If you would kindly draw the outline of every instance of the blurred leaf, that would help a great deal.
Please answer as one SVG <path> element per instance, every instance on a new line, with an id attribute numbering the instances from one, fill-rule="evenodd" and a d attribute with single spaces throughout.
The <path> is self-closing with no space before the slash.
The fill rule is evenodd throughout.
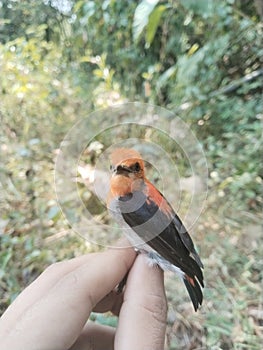
<path id="1" fill-rule="evenodd" d="M 194 1 L 196 0 L 184 0 L 180 1 L 182 5 L 183 6 L 188 10 L 194 11 L 193 12 L 203 16 L 203 17 L 207 17 L 212 15 L 213 13 L 214 1 L 202 0 Z"/>
<path id="2" fill-rule="evenodd" d="M 137 6 L 134 14 L 133 27 L 133 37 L 134 41 L 138 41 L 143 31 L 148 24 L 149 22 L 149 17 L 152 12 L 157 4 L 158 4 L 159 0 L 142 0 L 138 6 Z M 152 33 L 154 30 L 154 25 L 152 22 Z M 160 16 L 163 11 L 162 9 L 161 11 Z M 158 12 L 155 16 L 157 15 L 157 19 L 158 17 Z"/>
<path id="3" fill-rule="evenodd" d="M 157 89 L 159 89 L 163 87 L 167 82 L 176 72 L 177 67 L 174 65 L 168 69 L 161 75 L 160 76 L 158 80 L 156 85 Z"/>
<path id="4" fill-rule="evenodd" d="M 1 267 L 2 271 L 5 271 L 6 267 L 12 256 L 12 252 L 10 248 L 8 251 L 1 253 L 0 258 Z"/>
<path id="5" fill-rule="evenodd" d="M 40 139 L 36 138 L 32 138 L 34 139 L 30 139 L 28 143 L 29 143 L 30 146 L 36 145 L 40 143 Z"/>
<path id="6" fill-rule="evenodd" d="M 9 221 L 8 217 L 7 219 L 1 219 L 0 217 L 0 238 L 2 234 L 3 235 L 7 226 L 9 222 Z M 2 190 L 0 186 L 1 192 Z M 1 201 L 1 196 L 0 199 Z M 0 170 L 1 172 L 1 168 Z M 0 185 L 1 187 L 1 183 Z"/>
<path id="7" fill-rule="evenodd" d="M 146 34 L 145 38 L 146 38 L 147 47 L 149 48 L 154 38 L 155 34 L 160 22 L 161 17 L 163 13 L 167 8 L 167 6 L 165 5 L 159 5 L 154 8 L 154 9 L 151 13 L 150 12 L 149 19 L 146 30 Z"/>
<path id="8" fill-rule="evenodd" d="M 94 311 L 91 315 L 91 320 L 103 325 L 111 326 L 112 327 L 116 327 L 117 325 L 117 317 L 115 316 L 111 316 L 110 314 L 106 314 L 94 313 Z"/>
<path id="9" fill-rule="evenodd" d="M 60 207 L 55 205 L 55 206 L 50 207 L 47 214 L 47 218 L 51 220 L 56 221 L 60 215 L 61 214 L 61 210 Z"/>

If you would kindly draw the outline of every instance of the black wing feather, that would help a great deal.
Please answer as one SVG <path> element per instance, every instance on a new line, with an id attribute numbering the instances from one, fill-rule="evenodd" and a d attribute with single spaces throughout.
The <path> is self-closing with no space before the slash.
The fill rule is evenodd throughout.
<path id="1" fill-rule="evenodd" d="M 163 213 L 151 198 L 147 197 L 143 192 L 135 192 L 124 197 L 119 198 L 120 208 L 123 218 L 126 222 L 138 235 L 141 238 L 162 257 L 174 265 L 180 268 L 187 276 L 191 278 L 194 285 L 190 283 L 188 279 L 183 279 L 194 306 L 195 310 L 201 305 L 203 297 L 200 285 L 204 288 L 202 269 L 203 265 L 194 247 L 193 241 L 178 216 L 172 210 L 172 215 L 170 221 L 165 213 Z"/>
<path id="2" fill-rule="evenodd" d="M 192 302 L 195 310 L 196 312 L 200 304 L 202 304 L 203 299 L 203 295 L 200 287 L 198 283 L 194 284 L 196 285 L 194 286 L 186 279 L 184 279 L 184 283 L 186 287 Z"/>

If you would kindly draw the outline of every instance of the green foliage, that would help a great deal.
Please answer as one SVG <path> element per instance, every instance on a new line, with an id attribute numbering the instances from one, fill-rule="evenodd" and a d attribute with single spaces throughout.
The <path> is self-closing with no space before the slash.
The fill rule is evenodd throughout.
<path id="1" fill-rule="evenodd" d="M 261 46 L 262 28 L 252 3 L 245 8 L 240 3 L 233 1 L 216 2 L 212 1 L 170 1 L 162 2 L 144 0 L 135 7 L 133 2 L 128 2 L 125 7 L 115 1 L 109 2 L 90 1 L 88 4 L 82 1 L 76 3 L 75 8 L 78 18 L 75 24 L 76 30 L 73 34 L 78 36 L 81 49 L 89 58 L 85 62 L 94 62 L 93 57 L 105 57 L 103 69 L 93 68 L 90 63 L 83 63 L 85 71 L 92 72 L 100 81 L 111 80 L 105 85 L 127 96 L 130 100 L 139 99 L 167 106 L 189 122 L 202 141 L 205 149 L 210 158 L 212 170 L 216 171 L 222 184 L 218 190 L 221 196 L 230 192 L 237 201 L 238 208 L 247 209 L 261 206 L 260 189 L 262 185 L 260 163 L 260 137 L 262 104 L 261 93 L 262 72 L 261 65 L 262 50 Z M 243 172 L 249 174 L 244 182 Z M 235 155 L 241 148 L 243 154 Z M 217 186 L 212 177 L 211 184 Z M 81 28 L 82 40 L 78 29 Z"/>
<path id="2" fill-rule="evenodd" d="M 0 4 L 0 42 L 6 43 L 6 42 L 14 40 L 19 37 L 31 38 L 35 36 L 35 28 L 41 25 L 45 26 L 45 33 L 44 40 L 49 41 L 59 37 L 62 32 L 59 22 L 61 23 L 66 14 L 59 12 L 53 7 L 51 6 L 50 1 L 34 0 L 35 1 L 26 0 L 20 1 L 2 0 Z"/>
<path id="3" fill-rule="evenodd" d="M 96 313 L 92 313 L 90 319 L 95 322 L 100 324 L 109 326 L 113 327 L 117 327 L 117 318 L 116 316 L 112 316 L 110 313 L 105 315 L 103 314 Z"/>
<path id="4" fill-rule="evenodd" d="M 56 150 L 70 124 L 75 120 L 76 116 L 82 114 L 77 91 L 72 84 L 72 80 L 67 71 L 62 52 L 58 50 L 56 42 L 46 41 L 46 26 L 42 24 L 34 26 L 30 24 L 25 26 L 25 32 L 18 32 L 19 36 L 13 39 L 11 31 L 9 42 L 5 36 L 6 43 L 0 44 L 0 63 L 1 79 L 0 92 L 1 96 L 0 113 L 1 126 L 0 139 L 1 148 L 0 165 L 0 261 L 1 289 L 0 307 L 2 311 L 13 300 L 17 293 L 38 275 L 47 264 L 64 257 L 72 255 L 72 248 L 68 253 L 65 247 L 55 258 L 45 241 L 66 225 L 58 210 L 53 187 L 53 169 Z M 12 5 L 19 6 L 18 2 Z"/>

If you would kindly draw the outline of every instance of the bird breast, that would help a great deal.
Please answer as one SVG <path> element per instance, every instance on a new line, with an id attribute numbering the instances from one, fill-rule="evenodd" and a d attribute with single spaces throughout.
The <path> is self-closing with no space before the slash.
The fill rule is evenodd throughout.
<path id="1" fill-rule="evenodd" d="M 113 197 L 119 197 L 124 196 L 132 192 L 132 180 L 128 177 L 121 175 L 114 175 L 111 179 L 111 184 L 110 182 L 111 188 L 111 193 Z"/>

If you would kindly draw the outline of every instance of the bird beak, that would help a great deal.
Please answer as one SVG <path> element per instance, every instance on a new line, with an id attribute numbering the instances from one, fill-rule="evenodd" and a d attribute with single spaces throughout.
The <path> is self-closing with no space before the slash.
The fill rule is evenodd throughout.
<path id="1" fill-rule="evenodd" d="M 113 176 L 116 175 L 118 175 L 130 173 L 132 172 L 131 169 L 123 165 L 120 165 L 116 166 L 111 166 L 111 169 Z"/>

